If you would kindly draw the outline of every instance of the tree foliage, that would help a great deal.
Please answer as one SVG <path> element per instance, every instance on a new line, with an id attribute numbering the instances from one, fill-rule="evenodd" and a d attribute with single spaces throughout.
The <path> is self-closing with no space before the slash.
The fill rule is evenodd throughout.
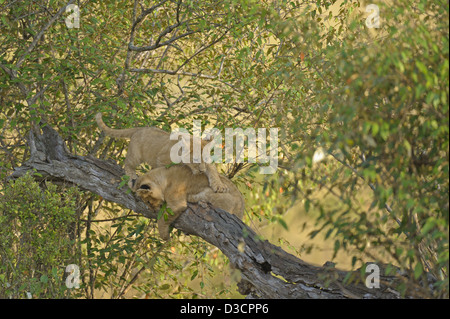
<path id="1" fill-rule="evenodd" d="M 27 296 L 46 298 L 60 298 L 72 295 L 64 283 L 65 265 L 69 265 L 68 261 L 77 259 L 77 252 L 74 243 L 76 224 L 76 199 L 80 195 L 76 188 L 69 188 L 62 197 L 57 191 L 56 185 L 46 183 L 43 190 L 36 181 L 28 174 L 14 182 L 10 182 L 0 199 L 0 250 L 1 254 L 0 279 L 0 298 L 19 298 Z"/>
<path id="2" fill-rule="evenodd" d="M 201 119 L 203 127 L 279 127 L 280 166 L 276 174 L 264 178 L 258 175 L 256 165 L 224 164 L 223 172 L 232 175 L 246 195 L 248 220 L 263 219 L 278 221 L 289 229 L 282 214 L 295 203 L 303 203 L 303 210 L 318 221 L 311 237 L 320 233 L 334 240 L 335 253 L 356 251 L 351 264 L 355 268 L 369 261 L 391 263 L 409 275 L 400 290 L 416 291 L 420 297 L 448 297 L 448 167 L 449 161 L 448 92 L 448 2 L 436 0 L 412 3 L 401 0 L 389 5 L 376 1 L 380 16 L 380 29 L 366 26 L 368 15 L 361 1 L 238 1 L 234 0 L 214 1 L 175 0 L 151 1 L 0 1 L 0 173 L 3 180 L 30 155 L 26 151 L 28 131 L 46 123 L 57 129 L 73 153 L 123 161 L 127 142 L 105 138 L 95 125 L 94 114 L 103 112 L 107 123 L 113 127 L 156 126 L 169 130 L 175 126 L 190 128 L 194 119 Z M 122 297 L 131 289 L 139 296 L 166 297 L 228 296 L 228 289 L 218 289 L 205 278 L 227 263 L 213 248 L 191 237 L 166 245 L 156 238 L 153 224 L 91 194 L 83 194 L 69 210 L 80 209 L 80 213 L 74 217 L 79 228 L 74 240 L 83 279 L 81 297 L 94 297 L 94 292 L 105 291 L 111 296 Z M 64 20 L 70 15 L 63 10 L 68 3 L 78 5 L 80 10 L 80 28 L 68 28 Z M 1 191 L 2 203 L 22 200 L 12 195 L 17 187 L 5 182 Z M 48 190 L 63 202 L 74 191 L 51 186 Z M 2 258 L 0 278 L 14 280 Z M 199 278 L 197 291 L 186 284 Z M 429 275 L 436 279 L 434 290 L 429 287 Z M 9 215 L 4 210 L 0 215 L 3 224 Z M 27 271 L 39 270 L 34 263 Z M 40 194 L 36 187 L 29 194 Z M 321 152 L 326 159 L 319 162 Z"/>

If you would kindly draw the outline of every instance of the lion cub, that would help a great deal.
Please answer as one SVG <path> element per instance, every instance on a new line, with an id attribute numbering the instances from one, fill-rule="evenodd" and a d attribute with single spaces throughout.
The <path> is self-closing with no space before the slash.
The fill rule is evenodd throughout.
<path id="1" fill-rule="evenodd" d="M 207 177 L 202 174 L 193 174 L 191 170 L 183 165 L 175 165 L 168 168 L 164 167 L 160 167 L 152 170 L 137 179 L 133 189 L 141 199 L 154 209 L 159 209 L 165 200 L 167 207 L 173 211 L 173 215 L 169 214 L 167 219 L 161 217 L 158 221 L 158 227 L 161 238 L 167 241 L 170 237 L 169 232 L 169 226 L 187 207 L 187 202 L 209 202 L 213 206 L 224 210 L 235 215 L 241 219 L 244 213 L 245 203 L 243 197 L 235 185 L 225 176 L 219 175 L 221 180 L 229 189 L 229 193 L 215 193 L 209 186 Z"/>
<path id="2" fill-rule="evenodd" d="M 138 165 L 145 162 L 149 164 L 152 169 L 168 165 L 172 163 L 170 156 L 171 149 L 178 141 L 174 140 L 170 140 L 170 134 L 156 127 L 147 127 L 124 129 L 112 129 L 106 126 L 102 119 L 102 113 L 96 114 L 96 121 L 99 127 L 108 136 L 119 138 L 130 138 L 130 141 L 124 165 L 125 172 L 130 178 L 129 186 L 133 189 L 133 184 L 138 177 L 135 170 Z M 227 186 L 222 183 L 215 165 L 202 162 L 198 163 L 189 163 L 183 164 L 190 168 L 194 174 L 199 174 L 204 173 L 207 177 L 211 188 L 216 192 L 222 193 L 228 191 Z M 203 151 L 206 142 L 202 140 L 201 146 Z M 193 154 L 191 140 L 189 142 L 191 146 L 191 154 Z M 186 135 L 188 139 L 191 139 L 192 136 Z"/>

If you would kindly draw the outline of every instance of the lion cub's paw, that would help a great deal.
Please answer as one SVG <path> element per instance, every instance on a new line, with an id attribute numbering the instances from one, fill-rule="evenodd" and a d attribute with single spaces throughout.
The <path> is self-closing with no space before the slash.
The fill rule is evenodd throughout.
<path id="1" fill-rule="evenodd" d="M 158 229 L 160 237 L 162 240 L 167 241 L 170 239 L 170 230 L 169 225 L 166 224 L 163 217 L 160 217 L 162 218 L 158 220 Z"/>
<path id="2" fill-rule="evenodd" d="M 208 207 L 208 202 L 204 200 L 199 200 L 198 203 L 199 206 L 205 209 Z"/>
<path id="3" fill-rule="evenodd" d="M 221 183 L 211 183 L 211 188 L 212 188 L 214 192 L 219 193 L 228 193 L 229 191 L 229 189 L 225 184 Z"/>
<path id="4" fill-rule="evenodd" d="M 160 238 L 165 241 L 171 240 L 170 239 L 170 234 L 168 230 L 162 230 L 164 231 L 159 230 Z"/>

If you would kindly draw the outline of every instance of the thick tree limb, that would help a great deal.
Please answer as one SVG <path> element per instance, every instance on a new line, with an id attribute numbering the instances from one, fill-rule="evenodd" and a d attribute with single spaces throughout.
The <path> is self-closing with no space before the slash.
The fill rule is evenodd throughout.
<path id="1" fill-rule="evenodd" d="M 241 271 L 242 280 L 238 285 L 240 293 L 254 298 L 398 298 L 400 294 L 388 286 L 397 278 L 381 276 L 381 288 L 368 289 L 362 280 L 348 286 L 342 282 L 347 273 L 326 265 L 319 267 L 308 264 L 258 236 L 255 232 L 236 217 L 226 212 L 210 207 L 204 208 L 190 203 L 188 208 L 173 225 L 187 234 L 198 236 L 217 247 L 229 258 L 232 265 Z M 18 178 L 30 170 L 35 170 L 48 180 L 71 183 L 83 189 L 97 194 L 109 201 L 115 202 L 149 218 L 156 218 L 156 214 L 147 208 L 145 204 L 128 191 L 126 187 L 119 188 L 121 177 L 124 173 L 121 167 L 110 161 L 103 161 L 91 156 L 76 156 L 69 153 L 64 142 L 55 130 L 48 126 L 44 126 L 41 132 L 31 132 L 29 137 L 30 159 L 14 171 L 10 179 Z M 359 272 L 354 272 L 355 278 L 359 278 Z"/>

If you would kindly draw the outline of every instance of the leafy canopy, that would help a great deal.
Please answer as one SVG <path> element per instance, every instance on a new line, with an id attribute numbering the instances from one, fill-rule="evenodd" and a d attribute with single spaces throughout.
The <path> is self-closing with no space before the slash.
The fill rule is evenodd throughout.
<path id="1" fill-rule="evenodd" d="M 80 29 L 68 28 L 64 21 L 68 14 L 58 12 L 67 2 L 58 0 L 48 2 L 0 0 L 0 153 L 0 171 L 3 179 L 27 157 L 26 136 L 31 127 L 41 121 L 53 126 L 64 136 L 70 150 L 77 154 L 91 154 L 123 161 L 125 142 L 103 138 L 94 122 L 94 114 L 104 112 L 107 123 L 114 127 L 155 125 L 167 130 L 175 126 L 191 127 L 192 119 L 201 119 L 203 124 L 218 127 L 279 127 L 280 170 L 273 176 L 263 179 L 250 164 L 223 166 L 245 192 L 250 219 L 277 221 L 287 227 L 282 215 L 294 203 L 303 203 L 302 210 L 318 221 L 311 237 L 321 233 L 333 241 L 335 255 L 342 251 L 353 253 L 352 266 L 364 264 L 367 260 L 393 264 L 409 274 L 409 281 L 404 283 L 401 291 L 414 290 L 420 296 L 448 296 L 448 162 L 448 86 L 448 2 L 440 0 L 411 2 L 402 0 L 387 4 L 378 0 L 380 28 L 368 28 L 365 22 L 369 14 L 360 1 L 185 1 L 103 1 L 82 3 L 80 9 Z M 170 250 L 154 238 L 153 246 L 158 255 L 145 248 L 153 234 L 142 237 L 140 253 L 131 253 L 130 234 L 141 234 L 149 225 L 92 195 L 79 198 L 79 206 L 84 208 L 78 240 L 87 259 L 83 260 L 86 296 L 93 296 L 93 290 L 108 287 L 114 296 L 123 296 L 130 285 L 150 296 L 195 295 L 176 274 L 182 267 L 170 258 Z M 133 281 L 132 269 L 140 269 L 138 277 L 148 275 L 144 260 L 160 271 L 159 291 Z M 100 207 L 121 218 L 109 224 L 93 222 L 95 213 Z M 194 253 L 189 278 L 193 280 L 204 272 L 203 258 Z M 182 242 L 173 249 L 182 256 L 202 243 Z M 429 290 L 427 272 L 436 279 L 434 293 Z M 216 292 L 207 289 L 203 279 L 199 289 L 212 297 Z M 210 265 L 218 262 L 213 253 L 205 255 Z M 119 279 L 108 269 L 120 269 L 124 275 Z M 325 153 L 325 160 L 316 162 L 318 151 Z M 63 199 L 68 190 L 57 190 Z M 3 193 L 13 186 L 5 184 Z"/>

